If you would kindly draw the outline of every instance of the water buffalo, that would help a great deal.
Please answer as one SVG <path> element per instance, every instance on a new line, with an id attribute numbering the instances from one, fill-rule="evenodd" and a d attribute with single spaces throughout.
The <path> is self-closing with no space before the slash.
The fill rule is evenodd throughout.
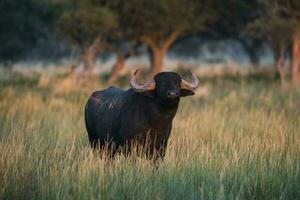
<path id="1" fill-rule="evenodd" d="M 152 159 L 163 158 L 172 127 L 172 121 L 176 113 L 180 99 L 180 97 L 194 95 L 194 91 L 198 86 L 198 80 L 195 74 L 191 73 L 192 77 L 192 81 L 188 82 L 183 79 L 176 72 L 162 72 L 155 75 L 152 81 L 145 84 L 138 84 L 136 80 L 136 75 L 138 71 L 136 69 L 131 78 L 131 88 L 125 91 L 115 87 L 110 87 L 104 90 L 92 93 L 87 102 L 85 109 L 85 122 L 91 147 L 95 149 L 107 147 L 111 152 L 111 157 L 120 150 L 126 149 L 126 152 L 130 152 L 133 143 L 139 144 L 146 154 L 147 158 Z"/>

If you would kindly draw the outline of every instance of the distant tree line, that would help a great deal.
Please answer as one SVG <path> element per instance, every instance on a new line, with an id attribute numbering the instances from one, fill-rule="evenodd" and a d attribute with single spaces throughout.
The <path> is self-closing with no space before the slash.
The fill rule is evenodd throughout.
<path id="1" fill-rule="evenodd" d="M 275 65 L 280 75 L 282 81 L 286 81 L 286 74 L 291 72 L 293 83 L 300 85 L 300 0 L 181 0 L 93 0 L 2 0 L 0 4 L 0 34 L 0 58 L 2 62 L 15 61 L 22 55 L 28 46 L 34 46 L 39 38 L 52 32 L 68 41 L 73 47 L 83 50 L 82 59 L 85 75 L 90 74 L 96 57 L 104 50 L 115 54 L 117 58 L 112 70 L 110 81 L 116 80 L 119 72 L 124 66 L 127 59 L 134 55 L 140 54 L 139 47 L 144 44 L 147 48 L 150 56 L 151 72 L 156 73 L 162 70 L 164 57 L 172 46 L 181 38 L 193 35 L 204 35 L 214 40 L 225 39 L 231 39 L 238 40 L 243 46 L 247 52 L 251 62 L 254 67 L 259 65 L 259 59 L 258 50 L 263 43 L 268 43 L 273 50 L 275 57 Z"/>

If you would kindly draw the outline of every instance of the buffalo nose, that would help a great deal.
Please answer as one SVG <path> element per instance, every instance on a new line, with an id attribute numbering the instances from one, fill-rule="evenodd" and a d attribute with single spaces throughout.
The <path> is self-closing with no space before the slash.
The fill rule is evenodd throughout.
<path id="1" fill-rule="evenodd" d="M 167 94 L 168 98 L 174 98 L 179 96 L 179 95 L 178 91 L 174 90 L 170 90 L 170 92 L 169 90 Z"/>

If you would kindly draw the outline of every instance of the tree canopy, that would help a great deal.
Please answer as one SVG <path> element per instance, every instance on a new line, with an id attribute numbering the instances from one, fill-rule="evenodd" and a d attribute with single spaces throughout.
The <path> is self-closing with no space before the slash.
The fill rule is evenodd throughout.
<path id="1" fill-rule="evenodd" d="M 95 3 L 95 1 L 91 0 L 69 0 L 65 5 L 65 11 L 60 18 L 58 22 L 59 29 L 63 36 L 70 40 L 73 43 L 81 47 L 84 47 L 89 45 L 98 37 L 105 39 L 109 38 L 118 25 L 116 13 L 112 12 L 107 6 L 103 5 L 100 1 Z"/>
<path id="2" fill-rule="evenodd" d="M 187 33 L 194 33 L 205 30 L 209 23 L 213 22 L 218 16 L 215 12 L 214 8 L 215 2 L 206 0 L 196 1 L 172 0 L 153 1 L 141 0 L 129 0 L 124 3 L 120 0 L 116 0 L 114 5 L 120 15 L 119 18 L 121 26 L 133 33 L 136 38 L 147 45 L 149 49 L 151 57 L 152 68 L 154 72 L 160 71 L 163 65 L 163 58 L 170 48 L 179 37 L 183 36 Z"/>
<path id="3" fill-rule="evenodd" d="M 48 31 L 51 31 L 51 26 L 54 21 L 55 16 L 51 6 L 42 1 L 24 0 L 2 0 L 0 4 L 0 11 L 1 15 L 0 22 L 0 41 L 1 45 L 0 52 L 0 60 L 3 62 L 11 61 L 12 62 L 17 60 L 23 55 L 26 50 L 35 46 L 39 38 L 46 36 Z"/>
<path id="4" fill-rule="evenodd" d="M 256 53 L 259 42 L 266 42 L 274 49 L 275 55 L 279 51 L 292 51 L 293 69 L 293 74 L 299 74 L 298 78 L 300 83 L 300 1 L 296 0 L 194 0 L 187 1 L 183 0 L 97 0 L 4 0 L 0 4 L 1 17 L 0 22 L 0 40 L 1 44 L 0 53 L 0 62 L 15 61 L 20 58 L 28 48 L 34 48 L 40 39 L 50 33 L 58 35 L 64 40 L 68 40 L 72 46 L 76 46 L 83 50 L 84 54 L 82 59 L 87 69 L 92 65 L 100 50 L 110 51 L 117 55 L 117 68 L 121 69 L 127 58 L 136 53 L 136 48 L 142 44 L 146 46 L 150 56 L 151 70 L 155 73 L 162 70 L 164 58 L 173 44 L 181 38 L 193 35 L 208 36 L 213 39 L 233 39 L 238 40 L 249 54 L 251 60 L 256 63 L 258 59 Z"/>

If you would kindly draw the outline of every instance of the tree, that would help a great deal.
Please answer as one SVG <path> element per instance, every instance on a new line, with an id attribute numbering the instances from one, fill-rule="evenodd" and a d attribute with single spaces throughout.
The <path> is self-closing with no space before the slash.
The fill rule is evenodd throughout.
<path id="1" fill-rule="evenodd" d="M 84 49 L 83 60 L 85 72 L 86 74 L 90 74 L 93 67 L 93 63 L 97 56 L 101 50 L 112 52 L 116 54 L 116 62 L 113 66 L 109 82 L 112 83 L 118 78 L 119 71 L 123 69 L 126 61 L 129 57 L 137 54 L 137 48 L 140 44 L 134 36 L 133 32 L 129 31 L 127 27 L 120 24 L 119 9 L 118 2 L 113 0 L 110 1 L 106 0 L 81 0 L 77 1 L 73 0 L 67 0 L 68 3 L 64 6 L 66 10 L 63 14 L 59 22 L 59 28 L 62 35 L 69 39 L 71 43 Z"/>
<path id="2" fill-rule="evenodd" d="M 280 74 L 282 74 L 281 70 L 283 69 L 284 59 L 284 55 L 287 48 L 292 44 L 292 79 L 294 84 L 300 85 L 300 2 L 297 0 L 266 0 L 261 2 L 262 14 L 254 21 L 248 25 L 247 29 L 249 30 L 254 29 L 273 46 L 275 54 L 276 62 L 276 66 Z"/>
<path id="3" fill-rule="evenodd" d="M 279 1 L 278 6 L 280 11 L 287 15 L 287 17 L 289 20 L 293 25 L 292 46 L 292 79 L 294 84 L 300 86 L 300 1 L 296 0 L 288 0 L 284 1 Z"/>
<path id="4" fill-rule="evenodd" d="M 292 25 L 282 18 L 277 16 L 276 13 L 270 12 L 262 17 L 256 20 L 247 26 L 247 30 L 249 34 L 254 34 L 258 37 L 265 39 L 274 50 L 275 66 L 277 70 L 280 75 L 281 81 L 283 84 L 286 82 L 285 77 L 287 69 L 287 65 L 285 63 L 285 55 L 291 41 Z"/>
<path id="5" fill-rule="evenodd" d="M 127 46 L 126 44 L 125 48 L 117 47 L 119 48 L 114 48 L 110 46 L 110 50 L 116 53 L 116 61 L 112 68 L 109 80 L 108 81 L 109 84 L 113 83 L 117 80 L 119 76 L 119 72 L 120 72 L 124 69 L 126 60 L 130 58 L 132 56 L 138 55 L 141 53 L 138 51 L 138 47 L 141 45 L 137 40 L 132 42 L 127 42 Z M 120 43 L 122 43 L 121 41 Z"/>
<path id="6" fill-rule="evenodd" d="M 222 39 L 227 38 L 237 40 L 241 44 L 248 55 L 251 64 L 256 68 L 259 64 L 259 56 L 257 50 L 261 47 L 262 41 L 258 38 L 254 38 L 246 36 L 241 33 L 245 25 L 253 20 L 258 15 L 259 7 L 257 0 L 217 0 L 217 7 L 218 13 L 222 16 L 217 22 L 212 24 L 211 31 L 210 35 L 215 39 Z"/>
<path id="7" fill-rule="evenodd" d="M 292 55 L 293 59 L 292 66 L 292 75 L 293 83 L 296 85 L 300 85 L 300 30 L 298 30 L 294 33 L 293 40 L 293 46 Z M 299 29 L 298 27 L 297 29 Z"/>
<path id="8" fill-rule="evenodd" d="M 277 9 L 273 7 L 271 9 L 268 5 L 266 12 L 261 16 L 252 22 L 247 25 L 245 29 L 245 33 L 253 37 L 257 37 L 266 40 L 273 49 L 275 57 L 275 65 L 280 77 L 282 84 L 285 84 L 286 80 L 285 78 L 287 70 L 287 66 L 285 63 L 285 54 L 290 43 L 291 43 L 291 39 L 293 30 L 293 25 L 288 21 L 279 16 L 278 15 Z"/>
<path id="9" fill-rule="evenodd" d="M 20 59 L 28 49 L 33 48 L 37 43 L 40 38 L 47 36 L 47 33 L 52 25 L 54 18 L 52 7 L 47 4 L 41 1 L 27 0 L 2 0 L 0 4 L 0 11 L 1 15 L 0 24 L 0 44 L 1 42 L 0 51 L 0 62 L 5 64 L 12 63 Z"/>
<path id="10" fill-rule="evenodd" d="M 204 31 L 207 25 L 216 19 L 217 15 L 214 11 L 213 2 L 208 0 L 195 1 L 175 0 L 156 0 L 152 1 L 144 0 L 128 0 L 123 5 L 121 0 L 119 0 L 117 4 L 120 15 L 120 24 L 124 27 L 135 33 L 135 35 L 139 40 L 147 45 L 150 53 L 151 69 L 154 74 L 162 70 L 164 57 L 170 48 L 178 38 L 189 32 Z"/>
<path id="11" fill-rule="evenodd" d="M 118 25 L 118 23 L 116 15 L 109 7 L 104 4 L 106 3 L 101 1 L 85 0 L 69 0 L 65 5 L 65 10 L 61 16 L 58 22 L 59 31 L 64 37 L 68 38 L 71 43 L 85 50 L 82 58 L 84 65 L 84 71 L 86 75 L 90 75 L 93 68 L 93 63 L 101 49 L 105 49 L 108 42 L 107 42 L 112 36 L 114 32 Z"/>

